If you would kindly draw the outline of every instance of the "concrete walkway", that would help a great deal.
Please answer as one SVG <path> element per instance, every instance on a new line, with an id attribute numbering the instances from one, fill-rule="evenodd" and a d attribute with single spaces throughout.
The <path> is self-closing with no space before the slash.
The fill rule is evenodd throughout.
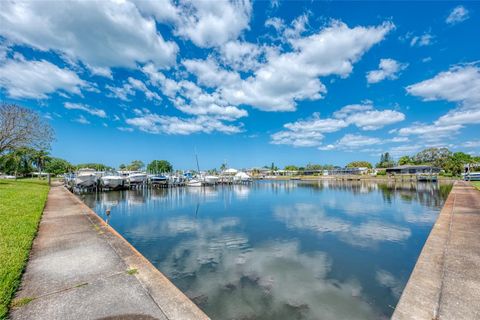
<path id="1" fill-rule="evenodd" d="M 169 319 L 209 319 L 206 315 L 112 228 L 108 226 L 91 210 L 62 186 L 56 186 L 51 189 L 41 222 L 38 235 L 35 240 L 27 267 L 22 279 L 21 287 L 14 301 L 19 305 L 24 304 L 13 309 L 10 315 L 12 319 Z"/>
<path id="2" fill-rule="evenodd" d="M 394 313 L 392 319 L 480 319 L 480 192 L 472 187 L 468 182 L 458 181 L 454 186 L 430 234 Z"/>

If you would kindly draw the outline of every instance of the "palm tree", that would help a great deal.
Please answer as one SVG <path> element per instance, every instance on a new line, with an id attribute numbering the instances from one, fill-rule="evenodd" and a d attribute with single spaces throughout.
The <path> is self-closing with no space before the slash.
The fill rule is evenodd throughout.
<path id="1" fill-rule="evenodd" d="M 38 150 L 33 152 L 33 162 L 36 167 L 37 167 L 38 171 L 38 176 L 40 180 L 41 177 L 41 173 L 46 161 L 49 157 L 48 156 L 49 153 L 47 151 L 43 150 Z"/>

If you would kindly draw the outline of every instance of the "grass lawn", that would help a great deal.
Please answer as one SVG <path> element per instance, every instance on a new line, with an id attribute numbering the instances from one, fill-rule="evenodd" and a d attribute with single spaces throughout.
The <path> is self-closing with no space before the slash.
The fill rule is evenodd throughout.
<path id="1" fill-rule="evenodd" d="M 473 185 L 474 186 L 479 190 L 480 190 L 480 181 L 473 181 L 471 182 Z"/>
<path id="2" fill-rule="evenodd" d="M 33 180 L 0 180 L 0 319 L 6 318 L 9 304 L 20 282 L 22 272 L 28 259 L 33 239 L 34 239 L 47 196 L 49 187 L 45 181 Z"/>

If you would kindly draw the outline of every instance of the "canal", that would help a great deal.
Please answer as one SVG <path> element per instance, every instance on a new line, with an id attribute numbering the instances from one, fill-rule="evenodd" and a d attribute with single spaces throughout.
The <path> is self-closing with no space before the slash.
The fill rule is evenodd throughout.
<path id="1" fill-rule="evenodd" d="M 426 183 L 397 183 L 358 181 L 353 182 L 331 181 L 308 182 L 296 181 L 259 181 L 250 185 L 117 191 L 81 195 L 82 199 L 135 247 L 213 319 L 381 319 L 390 317 L 440 210 L 451 188 L 448 184 Z M 105 213 L 108 208 L 111 212 L 108 218 Z"/>

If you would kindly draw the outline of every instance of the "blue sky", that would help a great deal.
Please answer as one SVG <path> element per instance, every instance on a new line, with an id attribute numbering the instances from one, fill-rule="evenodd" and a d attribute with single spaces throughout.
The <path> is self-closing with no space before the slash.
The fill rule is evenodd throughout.
<path id="1" fill-rule="evenodd" d="M 0 99 L 38 110 L 57 131 L 51 153 L 75 163 L 100 162 L 115 166 L 138 159 L 148 162 L 154 159 L 169 159 L 177 169 L 195 167 L 195 149 L 203 168 L 219 167 L 224 160 L 232 167 L 262 166 L 274 162 L 280 167 L 288 164 L 327 163 L 342 165 L 354 160 L 377 161 L 381 152 L 389 151 L 395 156 L 412 155 L 424 148 L 445 146 L 453 150 L 480 155 L 480 42 L 478 38 L 480 23 L 480 2 L 305 2 L 195 1 L 131 1 L 26 1 L 3 1 L 0 13 Z"/>

